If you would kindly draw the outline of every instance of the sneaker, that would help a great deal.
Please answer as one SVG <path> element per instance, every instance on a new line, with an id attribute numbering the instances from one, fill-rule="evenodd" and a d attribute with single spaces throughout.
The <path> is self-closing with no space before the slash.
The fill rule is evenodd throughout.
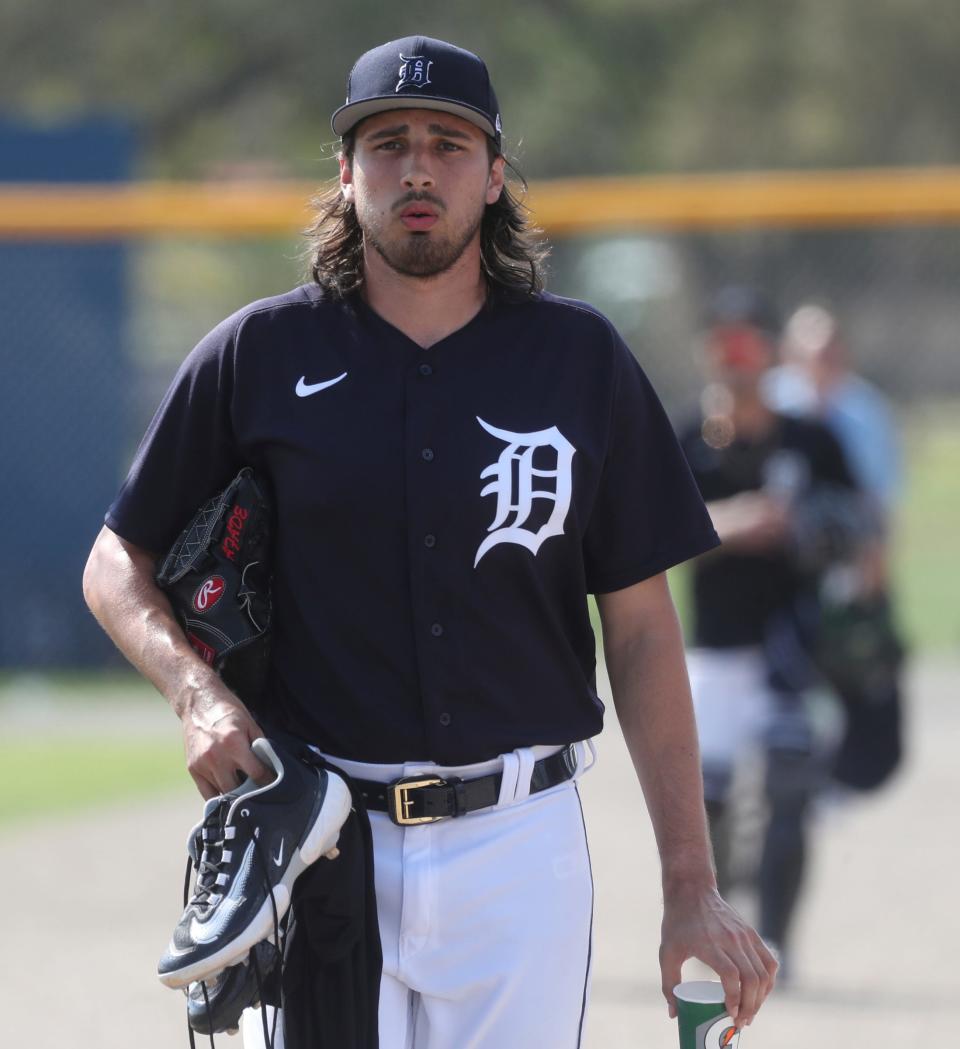
<path id="1" fill-rule="evenodd" d="M 253 951 L 259 971 L 259 981 L 249 956 L 239 963 L 223 970 L 207 980 L 192 982 L 187 989 L 187 1015 L 190 1028 L 199 1034 L 236 1033 L 242 1012 L 249 1007 L 255 1007 L 260 1003 L 261 985 L 266 983 L 278 964 L 280 953 L 271 940 L 264 940 L 254 946 Z"/>
<path id="2" fill-rule="evenodd" d="M 160 980 L 167 986 L 177 988 L 206 979 L 241 960 L 255 944 L 268 937 L 288 909 L 295 880 L 310 865 L 325 855 L 334 858 L 339 832 L 352 807 L 349 789 L 339 776 L 303 763 L 272 742 L 262 738 L 252 741 L 253 752 L 277 775 L 271 783 L 263 787 L 248 779 L 230 793 L 207 800 L 199 833 L 191 832 L 192 851 L 202 844 L 193 894 L 157 967 Z"/>

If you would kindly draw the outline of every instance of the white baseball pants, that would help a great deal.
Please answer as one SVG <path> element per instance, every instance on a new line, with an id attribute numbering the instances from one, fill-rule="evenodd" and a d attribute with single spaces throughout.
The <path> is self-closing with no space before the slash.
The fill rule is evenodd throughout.
<path id="1" fill-rule="evenodd" d="M 576 780 L 586 770 L 591 744 L 578 744 L 578 769 L 574 779 L 530 796 L 529 783 L 533 762 L 561 748 L 527 747 L 482 764 L 453 768 L 424 763 L 374 765 L 329 758 L 351 776 L 382 782 L 422 774 L 471 778 L 503 770 L 503 780 L 498 805 L 459 818 L 404 828 L 394 825 L 386 814 L 371 811 L 378 913 L 384 960 L 379 1013 L 380 1049 L 579 1049 L 584 1025 L 590 969 L 593 888 L 585 829 Z M 247 1010 L 242 1023 L 244 1049 L 263 1049 L 260 1010 Z M 284 1049 L 279 1023 L 275 1049 Z"/>
<path id="2" fill-rule="evenodd" d="M 775 703 L 767 678 L 767 669 L 760 649 L 753 647 L 724 649 L 693 648 L 686 652 L 686 661 L 693 699 L 703 768 L 730 772 L 740 757 L 751 748 L 758 746 L 774 715 Z"/>

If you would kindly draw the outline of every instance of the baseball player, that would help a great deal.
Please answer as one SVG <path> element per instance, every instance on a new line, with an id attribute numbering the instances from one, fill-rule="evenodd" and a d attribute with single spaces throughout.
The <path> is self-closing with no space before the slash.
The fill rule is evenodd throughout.
<path id="1" fill-rule="evenodd" d="M 267 692 L 271 717 L 366 786 L 374 837 L 377 899 L 384 959 L 380 998 L 380 1038 L 383 1049 L 561 1049 L 580 1045 L 589 979 L 593 887 L 577 785 L 603 721 L 586 595 L 597 594 L 614 701 L 653 820 L 663 867 L 662 981 L 670 1011 L 683 960 L 696 955 L 719 972 L 738 1027 L 750 1023 L 773 984 L 776 964 L 760 938 L 718 897 L 706 831 L 696 738 L 681 639 L 663 572 L 718 542 L 670 426 L 645 376 L 609 321 L 587 305 L 543 292 L 539 249 L 505 183 L 499 106 L 482 59 L 447 43 L 418 35 L 379 46 L 358 59 L 332 126 L 342 140 L 339 183 L 321 202 L 311 238 L 312 282 L 246 307 L 214 329 L 186 359 L 152 422 L 90 558 L 84 585 L 90 606 L 124 652 L 163 692 L 182 721 L 188 768 L 205 797 L 234 787 L 237 773 L 262 775 L 249 744 L 261 732 L 250 713 L 186 644 L 153 580 L 154 561 L 199 503 L 247 463 L 270 480 L 277 508 L 273 658 Z M 246 1045 L 258 1045 L 258 1022 L 244 1026 Z"/>
<path id="2" fill-rule="evenodd" d="M 695 565 L 693 573 L 693 643 L 687 658 L 699 731 L 706 800 L 721 890 L 726 890 L 731 875 L 730 808 L 735 772 L 752 750 L 762 753 L 765 762 L 764 795 L 766 822 L 757 878 L 761 934 L 780 953 L 782 979 L 788 974 L 789 938 L 805 871 L 811 801 L 824 778 L 825 756 L 807 705 L 807 694 L 818 679 L 814 660 L 819 582 L 841 549 L 845 553 L 859 542 L 861 501 L 839 444 L 822 424 L 772 412 L 762 394 L 763 379 L 775 361 L 779 321 L 772 303 L 757 289 L 730 286 L 719 292 L 709 307 L 703 350 L 708 381 L 698 413 L 681 428 L 680 441 L 724 544 Z"/>

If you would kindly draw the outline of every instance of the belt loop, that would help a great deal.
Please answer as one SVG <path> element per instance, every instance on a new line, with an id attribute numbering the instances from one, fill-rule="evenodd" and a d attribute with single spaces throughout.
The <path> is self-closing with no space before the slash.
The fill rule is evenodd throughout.
<path id="1" fill-rule="evenodd" d="M 576 770 L 572 778 L 576 781 L 580 779 L 586 772 L 593 768 L 597 761 L 597 751 L 595 743 L 592 739 L 588 739 L 571 745 L 573 750 L 576 762 Z M 586 763 L 586 755 L 589 750 L 591 757 L 589 764 Z"/>
<path id="2" fill-rule="evenodd" d="M 516 787 L 513 800 L 519 802 L 529 798 L 532 773 L 535 759 L 531 748 L 519 748 L 512 753 L 517 757 L 519 765 Z"/>
<path id="3" fill-rule="evenodd" d="M 520 769 L 520 763 L 514 752 L 502 755 L 503 767 L 500 790 L 497 805 L 502 806 L 512 801 L 516 793 L 518 776 Z"/>

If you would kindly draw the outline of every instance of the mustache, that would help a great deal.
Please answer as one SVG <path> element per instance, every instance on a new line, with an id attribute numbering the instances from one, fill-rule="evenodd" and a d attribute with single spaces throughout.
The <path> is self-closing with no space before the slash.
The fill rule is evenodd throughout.
<path id="1" fill-rule="evenodd" d="M 398 211 L 412 203 L 423 202 L 427 202 L 434 205 L 439 209 L 446 210 L 445 204 L 440 198 L 435 196 L 427 191 L 410 191 L 394 203 L 391 210 Z"/>

